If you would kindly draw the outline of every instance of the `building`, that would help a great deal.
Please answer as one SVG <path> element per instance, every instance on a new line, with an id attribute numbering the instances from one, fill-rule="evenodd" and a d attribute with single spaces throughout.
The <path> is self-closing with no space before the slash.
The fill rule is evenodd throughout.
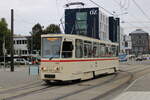
<path id="1" fill-rule="evenodd" d="M 131 54 L 132 47 L 131 36 L 125 35 L 124 36 L 124 50 L 126 54 Z"/>
<path id="2" fill-rule="evenodd" d="M 143 54 L 148 54 L 149 52 L 149 34 L 141 29 L 136 29 L 136 30 L 130 33 L 129 35 L 131 36 L 132 46 L 132 53 L 136 55 L 137 56 Z"/>
<path id="3" fill-rule="evenodd" d="M 110 17 L 109 18 L 109 40 L 111 40 L 113 42 L 118 42 L 119 44 L 120 38 L 120 19 L 118 18 L 116 18 L 112 16 Z"/>
<path id="4" fill-rule="evenodd" d="M 70 9 L 66 9 L 65 12 L 65 34 L 75 34 L 82 35 L 95 38 L 98 39 L 104 40 L 108 41 L 109 39 L 109 24 L 108 17 L 103 13 L 99 10 L 99 8 L 95 7 L 97 8 L 82 8 Z"/>
<path id="5" fill-rule="evenodd" d="M 75 34 L 82 35 L 95 38 L 99 39 L 99 16 L 98 18 L 99 14 L 99 9 L 97 8 L 77 8 L 75 9 L 66 9 L 65 12 L 65 34 Z"/>
<path id="6" fill-rule="evenodd" d="M 120 53 L 124 54 L 125 52 L 125 40 L 124 37 L 125 39 L 124 35 L 125 37 L 124 31 L 122 27 L 120 27 L 120 40 L 119 44 L 120 48 Z"/>
<path id="7" fill-rule="evenodd" d="M 27 46 L 27 40 L 28 36 L 14 36 L 13 40 L 14 38 L 14 55 L 19 56 L 28 56 L 29 54 Z"/>
<path id="8" fill-rule="evenodd" d="M 108 16 L 106 16 L 103 12 L 99 12 L 99 36 L 100 40 L 110 41 L 109 40 L 109 20 Z"/>

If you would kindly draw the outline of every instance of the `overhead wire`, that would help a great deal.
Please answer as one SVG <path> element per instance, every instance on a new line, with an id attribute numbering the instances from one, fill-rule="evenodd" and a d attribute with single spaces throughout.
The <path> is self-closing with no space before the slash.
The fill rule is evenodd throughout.
<path id="1" fill-rule="evenodd" d="M 135 0 L 132 0 L 135 5 L 142 13 L 145 17 L 146 18 L 148 18 L 146 19 L 150 21 L 150 18 L 144 11 L 140 6 Z M 142 25 L 145 27 L 148 27 L 144 25 Z M 150 30 L 149 29 L 149 31 L 150 31 Z"/>
<path id="2" fill-rule="evenodd" d="M 126 23 L 126 22 L 123 23 L 130 25 L 131 26 L 136 28 L 142 28 L 138 26 L 133 25 L 133 23 Z M 115 3 L 118 4 L 121 8 L 124 8 L 122 5 L 120 5 L 120 3 L 115 0 L 114 0 Z M 134 17 L 134 15 L 131 15 L 130 17 L 132 17 L 134 19 L 138 20 L 136 17 Z M 130 5 L 130 2 L 128 2 L 128 5 Z M 129 16 L 131 13 L 128 13 Z M 141 25 L 145 27 L 145 25 Z M 126 11 L 128 8 L 125 9 Z M 129 7 L 129 6 L 128 6 Z"/>
<path id="3" fill-rule="evenodd" d="M 136 6 L 143 14 L 149 21 L 150 19 L 149 17 L 145 12 L 135 0 L 132 0 L 133 2 Z"/>

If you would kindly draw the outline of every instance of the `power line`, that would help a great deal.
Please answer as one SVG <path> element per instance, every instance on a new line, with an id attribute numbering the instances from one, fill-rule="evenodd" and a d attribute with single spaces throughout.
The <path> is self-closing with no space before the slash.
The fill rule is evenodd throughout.
<path id="1" fill-rule="evenodd" d="M 139 26 L 138 28 L 150 28 L 150 27 L 146 26 L 148 27 Z M 135 28 L 133 27 L 123 27 L 127 29 L 128 28 Z"/>
<path id="2" fill-rule="evenodd" d="M 125 23 L 150 23 L 150 21 L 125 21 Z"/>
<path id="3" fill-rule="evenodd" d="M 132 22 L 124 22 L 124 24 L 129 24 L 127 25 L 133 26 L 137 28 L 141 28 L 140 27 L 133 25 Z M 113 1 L 120 6 L 121 8 L 125 8 L 120 4 L 122 3 L 120 3 L 115 0 Z M 134 19 L 135 19 L 139 20 L 137 18 L 132 15 L 131 17 Z M 128 1 L 128 5 L 131 5 L 129 3 Z M 142 26 L 147 27 L 145 25 Z M 127 9 L 127 8 L 126 7 L 126 9 Z M 134 23 L 135 23 L 135 22 L 134 21 Z"/>
<path id="4" fill-rule="evenodd" d="M 143 14 L 149 21 L 150 19 L 149 17 L 140 6 L 135 0 L 132 0 L 133 2 L 137 7 Z"/>

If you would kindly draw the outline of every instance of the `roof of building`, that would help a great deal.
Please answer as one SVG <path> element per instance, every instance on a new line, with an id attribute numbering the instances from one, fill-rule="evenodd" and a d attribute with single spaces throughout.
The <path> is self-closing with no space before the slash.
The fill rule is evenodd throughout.
<path id="1" fill-rule="evenodd" d="M 136 29 L 135 31 L 131 32 L 131 34 L 136 33 L 148 33 L 146 32 L 141 29 Z"/>

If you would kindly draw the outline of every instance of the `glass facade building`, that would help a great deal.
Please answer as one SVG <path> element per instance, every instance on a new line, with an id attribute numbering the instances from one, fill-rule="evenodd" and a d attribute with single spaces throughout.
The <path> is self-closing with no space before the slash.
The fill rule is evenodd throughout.
<path id="1" fill-rule="evenodd" d="M 65 34 L 75 34 L 82 35 L 95 38 L 99 39 L 99 8 L 80 8 L 78 9 L 66 9 L 65 12 Z"/>

